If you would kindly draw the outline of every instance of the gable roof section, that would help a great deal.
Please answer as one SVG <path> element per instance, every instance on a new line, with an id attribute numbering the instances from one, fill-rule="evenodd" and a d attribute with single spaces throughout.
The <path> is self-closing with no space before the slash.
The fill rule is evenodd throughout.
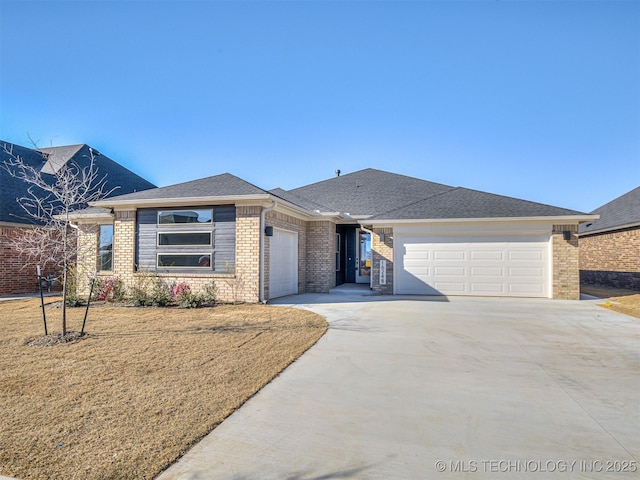
<path id="1" fill-rule="evenodd" d="M 61 147 L 54 147 L 35 150 L 0 140 L 0 221 L 9 223 L 32 224 L 37 223 L 22 208 L 17 202 L 18 198 L 25 196 L 30 185 L 23 181 L 12 176 L 4 167 L 4 162 L 11 158 L 4 150 L 5 146 L 16 156 L 21 158 L 24 162 L 46 174 L 44 178 L 50 175 L 51 182 L 55 182 L 55 173 L 71 160 L 81 168 L 87 165 L 93 150 L 95 164 L 98 174 L 98 179 L 105 177 L 105 193 L 113 189 L 109 196 L 154 188 L 154 185 L 125 167 L 84 144 Z"/>
<path id="2" fill-rule="evenodd" d="M 595 209 L 592 213 L 600 215 L 600 219 L 581 225 L 579 231 L 581 235 L 584 235 L 637 226 L 640 226 L 640 186 Z"/>
<path id="3" fill-rule="evenodd" d="M 229 173 L 218 175 L 172 185 L 119 196 L 93 203 L 95 206 L 128 205 L 141 206 L 139 205 L 179 202 L 179 203 L 190 202 L 201 203 L 208 199 L 224 197 L 236 198 L 245 196 L 250 197 L 258 195 L 268 197 L 268 192 Z"/>
<path id="4" fill-rule="evenodd" d="M 13 155 L 20 157 L 28 166 L 38 169 L 44 165 L 45 161 L 41 154 L 34 150 L 6 142 L 0 141 L 0 222 L 16 223 L 23 224 L 36 224 L 35 219 L 31 218 L 18 203 L 17 199 L 26 196 L 29 185 L 23 181 L 11 175 L 5 167 L 5 162 L 12 158 L 4 151 L 5 147 L 11 151 Z"/>
<path id="5" fill-rule="evenodd" d="M 287 193 L 292 194 L 304 200 L 309 205 L 315 205 L 326 206 L 319 211 L 328 211 L 348 213 L 352 216 L 367 216 L 378 215 L 390 210 L 394 210 L 403 206 L 431 196 L 443 193 L 455 187 L 448 186 L 402 175 L 369 168 L 288 191 Z"/>
<path id="6" fill-rule="evenodd" d="M 375 221 L 386 220 L 420 220 L 510 218 L 585 216 L 584 213 L 572 210 L 480 191 L 457 187 L 442 193 L 373 217 L 367 220 Z"/>

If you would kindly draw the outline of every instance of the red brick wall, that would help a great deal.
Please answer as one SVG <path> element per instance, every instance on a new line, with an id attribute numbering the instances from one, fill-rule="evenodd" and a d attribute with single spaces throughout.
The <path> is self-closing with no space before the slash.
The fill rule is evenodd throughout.
<path id="1" fill-rule="evenodd" d="M 582 283 L 640 290 L 640 228 L 635 228 L 588 236 L 580 237 L 579 242 L 579 256 L 580 274 Z"/>
<path id="2" fill-rule="evenodd" d="M 36 265 L 26 264 L 24 260 L 12 246 L 12 242 L 17 233 L 21 229 L 13 227 L 0 227 L 0 296 L 3 296 L 28 293 L 34 293 L 38 291 L 36 272 Z M 46 274 L 50 272 L 45 268 L 42 273 Z"/>

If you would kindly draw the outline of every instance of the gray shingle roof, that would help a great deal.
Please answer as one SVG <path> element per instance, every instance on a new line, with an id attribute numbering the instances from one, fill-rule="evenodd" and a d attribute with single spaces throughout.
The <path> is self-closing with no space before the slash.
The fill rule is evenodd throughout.
<path id="1" fill-rule="evenodd" d="M 115 201 L 130 201 L 134 200 L 138 201 L 203 197 L 226 196 L 237 196 L 263 194 L 267 194 L 268 192 L 229 173 L 218 175 L 177 184 L 125 195 L 121 195 L 111 198 Z"/>
<path id="2" fill-rule="evenodd" d="M 587 234 L 591 232 L 607 231 L 630 225 L 640 224 L 640 187 L 637 187 L 591 212 L 591 213 L 600 215 L 600 219 L 596 220 L 580 225 L 579 230 L 580 234 Z"/>
<path id="3" fill-rule="evenodd" d="M 72 161 L 82 168 L 90 161 L 90 147 L 86 145 L 76 145 L 64 147 L 54 147 L 37 150 L 24 147 L 0 140 L 0 221 L 16 223 L 34 223 L 33 219 L 29 217 L 19 205 L 17 199 L 24 196 L 29 185 L 11 175 L 4 167 L 4 162 L 11 158 L 5 151 L 4 147 L 12 149 L 13 155 L 22 158 L 27 164 L 36 168 L 42 169 L 43 173 L 52 173 L 68 161 Z M 99 178 L 106 177 L 105 192 L 117 187 L 109 196 L 154 188 L 154 185 L 108 157 L 94 150 L 95 160 Z M 50 175 L 51 181 L 55 180 L 54 176 Z"/>
<path id="4" fill-rule="evenodd" d="M 458 187 L 385 213 L 372 217 L 371 220 L 410 220 L 423 219 L 470 218 L 511 218 L 584 215 L 584 213 L 572 210 L 480 191 Z"/>
<path id="5" fill-rule="evenodd" d="M 367 216 L 381 214 L 387 211 L 396 209 L 419 200 L 451 190 L 453 187 L 402 175 L 369 168 L 288 191 L 289 193 L 306 200 L 308 204 L 326 206 L 320 211 L 330 211 L 348 213 L 355 216 L 363 215 Z M 306 208 L 317 209 L 303 205 Z"/>

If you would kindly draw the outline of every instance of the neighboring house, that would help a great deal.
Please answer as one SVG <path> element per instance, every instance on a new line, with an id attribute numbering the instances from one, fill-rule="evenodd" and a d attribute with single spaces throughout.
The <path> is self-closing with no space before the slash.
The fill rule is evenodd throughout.
<path id="1" fill-rule="evenodd" d="M 581 282 L 585 284 L 640 290 L 640 186 L 596 209 L 592 213 L 600 216 L 600 218 L 581 225 L 579 230 L 580 272 Z"/>
<path id="2" fill-rule="evenodd" d="M 10 174 L 5 167 L 5 162 L 12 159 L 6 150 L 19 157 L 28 165 L 41 170 L 45 174 L 50 175 L 53 181 L 55 172 L 68 162 L 74 162 L 80 166 L 86 165 L 90 158 L 90 147 L 86 145 L 79 145 L 45 148 L 37 150 L 2 141 L 0 141 L 0 262 L 2 274 L 0 278 L 0 296 L 37 292 L 36 269 L 34 265 L 25 265 L 25 261 L 12 247 L 12 240 L 20 229 L 29 228 L 35 224 L 35 220 L 27 214 L 16 200 L 25 195 L 30 185 Z M 111 195 L 134 192 L 154 188 L 154 185 L 99 152 L 92 150 L 94 155 L 99 178 L 106 176 L 106 190 L 117 188 Z M 48 268 L 42 274 L 54 274 Z M 103 236 L 103 247 L 108 249 Z"/>
<path id="3" fill-rule="evenodd" d="M 143 272 L 154 272 L 169 283 L 185 281 L 197 289 L 215 279 L 221 300 L 264 301 L 282 296 L 307 292 L 325 292 L 342 283 L 365 283 L 377 294 L 513 296 L 570 299 L 579 299 L 579 282 L 577 236 L 579 222 L 594 220 L 597 216 L 557 207 L 456 187 L 448 186 L 383 171 L 367 169 L 288 191 L 280 189 L 266 191 L 228 173 L 175 185 L 114 197 L 96 203 L 77 217 L 80 225 L 100 224 L 114 229 L 113 264 L 99 275 L 120 277 L 127 285 L 133 285 Z M 82 259 L 85 277 L 91 275 L 99 265 L 94 257 Z M 79 240 L 97 249 L 95 229 L 89 229 Z"/>

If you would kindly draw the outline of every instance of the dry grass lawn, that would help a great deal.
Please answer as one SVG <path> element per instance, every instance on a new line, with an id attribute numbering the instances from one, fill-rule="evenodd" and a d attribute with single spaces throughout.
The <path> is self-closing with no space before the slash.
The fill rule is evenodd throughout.
<path id="1" fill-rule="evenodd" d="M 607 301 L 599 304 L 605 308 L 636 317 L 640 319 L 640 292 L 634 290 L 616 289 L 604 287 L 600 287 L 585 285 L 581 285 L 581 292 L 590 295 L 602 298 Z"/>
<path id="2" fill-rule="evenodd" d="M 326 321 L 316 314 L 298 309 L 257 305 L 222 306 L 193 310 L 97 306 L 90 311 L 87 327 L 88 335 L 76 343 L 47 347 L 28 347 L 27 342 L 44 334 L 38 298 L 0 302 L 0 460 L 0 474 L 27 479 L 152 479 L 171 464 L 318 340 L 326 330 Z M 49 331 L 60 331 L 60 310 L 48 306 Z M 84 309 L 70 309 L 70 330 L 80 330 Z"/>

